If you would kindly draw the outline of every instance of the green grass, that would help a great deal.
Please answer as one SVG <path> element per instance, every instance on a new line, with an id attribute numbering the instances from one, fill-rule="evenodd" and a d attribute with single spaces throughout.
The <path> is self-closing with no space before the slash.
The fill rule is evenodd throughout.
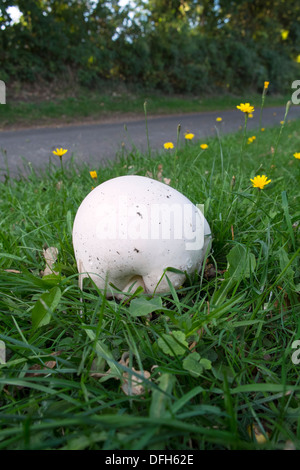
<path id="1" fill-rule="evenodd" d="M 57 97 L 50 100 L 18 101 L 7 100 L 7 104 L 0 107 L 0 127 L 5 128 L 16 125 L 26 126 L 65 123 L 73 123 L 87 118 L 94 119 L 104 119 L 115 118 L 120 114 L 129 113 L 142 117 L 143 103 L 147 100 L 149 112 L 153 115 L 164 114 L 188 113 L 206 111 L 215 111 L 235 108 L 236 104 L 243 100 L 252 104 L 258 108 L 261 104 L 261 95 L 253 94 L 240 97 L 228 94 L 224 94 L 217 96 L 168 96 L 156 93 L 134 92 L 116 92 L 108 91 L 106 94 L 78 89 L 75 96 Z M 291 96 L 277 96 L 269 95 L 267 106 L 284 106 Z"/>
<path id="2" fill-rule="evenodd" d="M 300 162 L 293 157 L 300 144 L 299 121 L 287 124 L 283 130 L 272 170 L 272 154 L 279 132 L 278 127 L 255 134 L 257 139 L 240 154 L 242 133 L 207 140 L 208 150 L 201 151 L 198 142 L 183 142 L 176 160 L 174 151 L 152 152 L 151 156 L 124 150 L 116 162 L 98 170 L 98 184 L 116 176 L 130 174 L 145 175 L 148 170 L 155 176 L 161 163 L 164 177 L 171 178 L 171 185 L 181 191 L 195 203 L 204 203 L 206 216 L 213 233 L 213 247 L 207 261 L 210 267 L 191 277 L 179 291 L 160 296 L 151 315 L 133 316 L 133 307 L 144 295 L 139 293 L 130 301 L 108 300 L 92 286 L 80 293 L 71 237 L 73 220 L 78 206 L 94 184 L 87 166 L 76 167 L 68 155 L 64 156 L 64 176 L 57 165 L 50 163 L 43 173 L 29 169 L 26 177 L 0 183 L 1 216 L 0 239 L 0 338 L 6 346 L 6 364 L 0 365 L 0 449 L 127 449 L 195 450 L 204 449 L 267 449 L 300 448 L 300 365 L 292 362 L 293 342 L 300 338 L 299 303 L 299 192 Z M 58 250 L 58 260 L 54 268 L 58 275 L 41 278 L 45 265 L 42 249 L 54 245 Z M 144 390 L 141 395 L 126 395 L 122 388 L 124 371 L 133 379 L 140 376 Z M 250 179 L 257 174 L 266 174 L 273 181 L 260 192 L 251 186 Z M 267 437 L 265 443 L 259 444 L 249 430 L 255 427 Z M 168 350 L 164 343 L 172 333 L 182 344 L 173 339 Z M 105 374 L 110 367 L 112 375 L 96 376 L 91 373 Z M 146 298 L 146 308 L 151 309 L 151 300 Z M 149 371 L 149 378 L 144 378 L 141 371 Z M 129 361 L 120 361 L 125 352 Z"/>

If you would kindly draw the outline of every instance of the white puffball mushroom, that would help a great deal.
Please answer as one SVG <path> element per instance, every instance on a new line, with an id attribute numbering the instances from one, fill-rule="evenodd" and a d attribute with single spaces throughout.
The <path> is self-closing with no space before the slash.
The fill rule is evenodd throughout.
<path id="1" fill-rule="evenodd" d="M 73 244 L 79 275 L 79 283 L 82 287 L 83 277 L 90 277 L 99 289 L 109 297 L 127 292 L 132 288 L 131 294 L 141 285 L 145 293 L 149 294 L 170 292 L 166 274 L 176 290 L 184 283 L 186 277 L 185 273 L 190 274 L 199 271 L 211 240 L 210 228 L 201 211 L 191 201 L 178 191 L 165 184 L 147 177 L 130 175 L 111 179 L 94 188 L 83 201 L 78 209 L 73 226 Z M 166 272 L 166 268 L 174 268 L 177 272 L 171 271 Z"/>

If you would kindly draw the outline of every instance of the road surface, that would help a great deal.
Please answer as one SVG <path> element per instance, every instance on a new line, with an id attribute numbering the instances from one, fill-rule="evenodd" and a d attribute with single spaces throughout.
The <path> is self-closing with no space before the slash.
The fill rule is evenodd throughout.
<path id="1" fill-rule="evenodd" d="M 127 150 L 131 150 L 133 145 L 140 150 L 147 150 L 147 139 L 145 119 L 119 118 L 117 122 L 105 122 L 52 127 L 2 131 L 0 133 L 0 165 L 2 180 L 7 171 L 8 166 L 11 176 L 15 176 L 27 173 L 29 161 L 35 169 L 45 169 L 50 157 L 55 164 L 59 164 L 59 158 L 52 155 L 52 151 L 59 146 L 68 149 L 68 156 L 73 153 L 75 162 L 87 162 L 92 169 L 96 169 L 110 160 L 115 159 L 123 144 Z M 177 126 L 181 124 L 181 138 L 184 138 L 184 132 L 194 132 L 196 138 L 204 142 L 206 137 L 216 135 L 216 124 L 223 134 L 237 131 L 239 127 L 244 125 L 244 114 L 237 109 L 215 112 L 208 112 L 148 118 L 148 129 L 151 149 L 162 149 L 164 142 L 169 141 L 176 142 Z M 280 125 L 280 121 L 284 118 L 285 106 L 280 107 L 266 108 L 263 111 L 262 126 L 266 127 Z M 256 129 L 259 124 L 259 109 L 256 109 L 253 119 L 248 119 L 248 129 Z M 293 105 L 290 109 L 287 119 L 300 119 L 300 106 Z M 222 123 L 216 123 L 216 117 L 222 117 Z M 127 131 L 123 128 L 126 123 Z"/>

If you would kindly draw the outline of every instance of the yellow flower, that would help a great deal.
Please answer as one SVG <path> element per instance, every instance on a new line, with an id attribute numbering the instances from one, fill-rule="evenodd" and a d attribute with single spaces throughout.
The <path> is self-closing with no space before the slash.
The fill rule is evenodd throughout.
<path id="1" fill-rule="evenodd" d="M 97 172 L 95 171 L 90 171 L 90 174 L 91 178 L 96 179 L 97 179 Z"/>
<path id="2" fill-rule="evenodd" d="M 248 113 L 253 113 L 255 111 L 254 107 L 249 104 L 251 103 L 239 103 L 241 104 L 237 106 L 237 110 L 238 109 L 245 113 L 250 114 Z"/>
<path id="3" fill-rule="evenodd" d="M 57 149 L 53 151 L 53 155 L 54 154 L 58 156 L 61 157 L 68 151 L 67 149 L 57 148 Z"/>
<path id="4" fill-rule="evenodd" d="M 252 425 L 249 425 L 247 429 L 250 438 L 254 437 L 257 443 L 260 444 L 264 444 L 268 441 L 267 440 L 268 437 L 269 439 L 269 433 L 267 432 L 265 432 L 267 438 L 266 438 L 264 434 L 261 431 L 256 424 Z"/>
<path id="5" fill-rule="evenodd" d="M 281 30 L 281 34 L 282 40 L 286 40 L 288 38 L 289 32 L 288 30 Z"/>
<path id="6" fill-rule="evenodd" d="M 295 154 L 292 155 L 297 159 L 300 159 L 300 152 L 296 152 Z"/>
<path id="7" fill-rule="evenodd" d="M 222 121 L 222 117 L 217 117 L 216 120 L 217 122 L 221 122 Z"/>
<path id="8" fill-rule="evenodd" d="M 280 124 L 283 125 L 284 123 L 283 119 L 281 122 L 280 120 Z"/>
<path id="9" fill-rule="evenodd" d="M 208 145 L 206 144 L 202 144 L 200 145 L 201 149 L 203 149 L 204 150 L 208 148 Z"/>
<path id="10" fill-rule="evenodd" d="M 251 112 L 248 116 L 249 118 L 253 118 L 253 114 Z"/>
<path id="11" fill-rule="evenodd" d="M 248 144 L 252 143 L 256 138 L 256 136 L 251 136 L 253 137 L 249 137 L 248 140 Z"/>
<path id="12" fill-rule="evenodd" d="M 190 140 L 192 140 L 194 138 L 194 134 L 190 133 L 185 133 L 185 139 Z"/>
<path id="13" fill-rule="evenodd" d="M 256 176 L 255 175 L 254 179 L 250 179 L 254 188 L 263 189 L 265 188 L 263 187 L 271 182 L 271 180 L 270 179 L 269 181 L 265 175 L 260 176 L 260 175 Z"/>
<path id="14" fill-rule="evenodd" d="M 261 132 L 264 132 L 265 130 L 265 128 L 261 128 Z"/>
<path id="15" fill-rule="evenodd" d="M 168 142 L 164 143 L 164 148 L 167 149 L 173 149 L 174 147 L 173 143 L 171 142 Z"/>
<path id="16" fill-rule="evenodd" d="M 265 81 L 264 84 L 264 88 L 267 89 L 268 89 L 268 87 L 270 82 L 269 81 Z"/>

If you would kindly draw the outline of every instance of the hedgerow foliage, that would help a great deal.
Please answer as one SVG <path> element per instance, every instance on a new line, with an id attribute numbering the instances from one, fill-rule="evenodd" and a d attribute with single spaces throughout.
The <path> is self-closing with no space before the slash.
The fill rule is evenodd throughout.
<path id="1" fill-rule="evenodd" d="M 1 24 L 0 49 L 1 80 L 35 81 L 40 78 L 50 80 L 59 77 L 66 78 L 72 76 L 82 85 L 93 86 L 100 80 L 110 80 L 141 84 L 147 87 L 168 92 L 196 92 L 245 89 L 260 90 L 262 82 L 266 79 L 270 80 L 273 92 L 286 92 L 299 73 L 300 56 L 297 48 L 300 38 L 300 7 L 298 1 L 238 0 L 201 1 L 185 0 L 139 0 L 124 7 L 119 6 L 118 0 L 104 1 L 76 0 L 0 0 Z M 18 22 L 12 23 L 10 16 L 10 6 L 17 6 L 23 15 Z"/>

